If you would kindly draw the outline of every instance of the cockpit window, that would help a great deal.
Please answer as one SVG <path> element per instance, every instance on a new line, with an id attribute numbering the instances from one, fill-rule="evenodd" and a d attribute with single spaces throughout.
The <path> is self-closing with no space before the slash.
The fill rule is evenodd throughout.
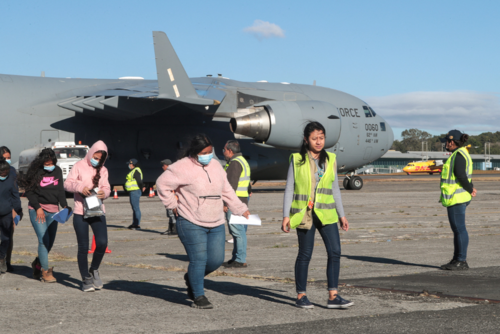
<path id="1" fill-rule="evenodd" d="M 370 112 L 368 107 L 367 106 L 363 106 L 364 114 L 365 112 L 365 117 L 372 117 L 371 113 Z"/>
<path id="2" fill-rule="evenodd" d="M 385 122 L 380 122 L 380 127 L 381 131 L 386 131 L 386 127 Z"/>
<path id="3" fill-rule="evenodd" d="M 376 117 L 376 114 L 374 110 L 370 107 L 369 108 L 372 113 L 374 117 L 375 115 Z"/>

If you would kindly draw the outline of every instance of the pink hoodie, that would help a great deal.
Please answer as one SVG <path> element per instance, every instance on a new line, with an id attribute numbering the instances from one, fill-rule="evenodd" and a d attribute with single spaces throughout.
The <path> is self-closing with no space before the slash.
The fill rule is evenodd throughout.
<path id="1" fill-rule="evenodd" d="M 235 215 L 241 215 L 248 210 L 247 206 L 240 201 L 227 179 L 226 173 L 218 161 L 214 159 L 206 166 L 204 166 L 194 159 L 186 157 L 171 165 L 157 180 L 156 184 L 159 196 L 166 208 L 171 209 L 178 208 L 178 214 L 194 224 L 206 227 L 215 227 L 225 223 L 225 216 L 223 210 L 224 202 L 228 207 Z M 178 202 L 176 199 L 176 194 L 178 197 Z M 175 194 L 171 192 L 175 190 Z"/>
<path id="2" fill-rule="evenodd" d="M 83 215 L 83 198 L 81 193 L 86 186 L 89 190 L 93 188 L 93 178 L 96 173 L 96 169 L 91 164 L 91 160 L 94 154 L 98 151 L 105 151 L 107 154 L 107 147 L 103 141 L 96 141 L 90 149 L 85 158 L 75 164 L 72 168 L 64 184 L 64 187 L 66 191 L 74 193 L 74 214 Z M 100 178 L 98 186 L 99 190 L 103 190 L 106 198 L 108 198 L 111 192 L 110 185 L 108 179 L 108 171 L 106 167 L 102 166 L 100 173 Z"/>

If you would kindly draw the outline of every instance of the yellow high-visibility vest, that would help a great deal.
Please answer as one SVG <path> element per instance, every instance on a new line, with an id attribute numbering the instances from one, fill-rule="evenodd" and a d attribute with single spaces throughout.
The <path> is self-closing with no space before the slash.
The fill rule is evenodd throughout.
<path id="1" fill-rule="evenodd" d="M 241 172 L 237 187 L 236 194 L 239 197 L 249 197 L 248 189 L 250 184 L 250 178 L 251 172 L 250 167 L 246 159 L 242 156 L 237 156 L 239 157 L 236 157 L 231 160 L 225 165 L 224 170 L 228 170 L 227 169 L 232 161 L 236 161 L 241 164 L 242 168 L 242 172 Z"/>
<path id="2" fill-rule="evenodd" d="M 453 205 L 465 203 L 471 201 L 472 197 L 470 193 L 464 189 L 454 175 L 454 165 L 457 154 L 461 154 L 466 160 L 466 174 L 470 183 L 473 171 L 473 165 L 472 160 L 466 148 L 462 147 L 463 148 L 456 149 L 453 153 L 447 160 L 443 167 L 441 174 L 441 181 L 440 185 L 441 189 L 441 194 L 440 201 L 445 208 Z"/>
<path id="3" fill-rule="evenodd" d="M 125 189 L 127 191 L 139 190 L 140 189 L 138 185 L 136 179 L 135 181 L 134 175 L 135 171 L 139 171 L 139 172 L 141 176 L 141 181 L 143 178 L 143 174 L 140 168 L 136 167 L 137 168 L 132 169 L 130 173 L 128 174 L 126 178 Z"/>
<path id="4" fill-rule="evenodd" d="M 313 184 L 311 184 L 311 173 L 309 157 L 307 153 L 305 163 L 301 164 L 301 157 L 300 153 L 293 153 L 290 158 L 294 168 L 294 193 L 292 205 L 290 211 L 290 222 L 291 228 L 297 228 L 301 223 L 306 213 Z M 338 216 L 336 208 L 336 204 L 333 195 L 332 185 L 335 180 L 335 172 L 334 170 L 336 155 L 327 151 L 329 159 L 327 168 L 318 185 L 315 192 L 315 197 L 313 210 L 316 215 L 324 225 L 332 224 L 338 222 Z"/>

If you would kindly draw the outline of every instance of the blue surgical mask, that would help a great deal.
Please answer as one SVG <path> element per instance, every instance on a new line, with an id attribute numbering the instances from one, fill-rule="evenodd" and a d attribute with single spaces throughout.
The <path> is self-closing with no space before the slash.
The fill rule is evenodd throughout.
<path id="1" fill-rule="evenodd" d="M 0 176 L 0 181 L 5 181 L 8 177 L 8 175 L 4 177 L 2 176 Z"/>
<path id="2" fill-rule="evenodd" d="M 93 157 L 90 161 L 92 166 L 95 167 L 97 167 L 99 165 L 99 161 L 95 160 Z"/>
<path id="3" fill-rule="evenodd" d="M 6 160 L 7 164 L 8 162 L 10 166 L 11 164 L 11 159 Z"/>
<path id="4" fill-rule="evenodd" d="M 44 166 L 44 170 L 50 172 L 51 172 L 55 169 L 55 165 L 51 166 Z"/>
<path id="5" fill-rule="evenodd" d="M 213 157 L 213 153 L 211 153 L 207 155 L 198 155 L 198 162 L 202 164 L 203 165 L 208 165 L 212 159 Z"/>

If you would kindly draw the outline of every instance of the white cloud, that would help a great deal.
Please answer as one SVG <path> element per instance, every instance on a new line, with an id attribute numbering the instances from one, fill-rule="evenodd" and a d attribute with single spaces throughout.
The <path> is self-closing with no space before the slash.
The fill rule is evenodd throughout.
<path id="1" fill-rule="evenodd" d="M 250 33 L 260 40 L 268 38 L 276 37 L 283 38 L 285 37 L 285 33 L 283 29 L 277 25 L 273 23 L 268 22 L 257 19 L 252 26 L 244 28 L 244 31 Z"/>
<path id="2" fill-rule="evenodd" d="M 365 99 L 368 104 L 386 120 L 392 127 L 409 129 L 414 128 L 426 130 L 432 130 L 442 133 L 455 128 L 470 134 L 485 132 L 489 131 L 493 132 L 500 131 L 500 100 L 498 94 L 464 91 L 455 92 L 416 92 L 380 97 L 371 97 Z"/>

